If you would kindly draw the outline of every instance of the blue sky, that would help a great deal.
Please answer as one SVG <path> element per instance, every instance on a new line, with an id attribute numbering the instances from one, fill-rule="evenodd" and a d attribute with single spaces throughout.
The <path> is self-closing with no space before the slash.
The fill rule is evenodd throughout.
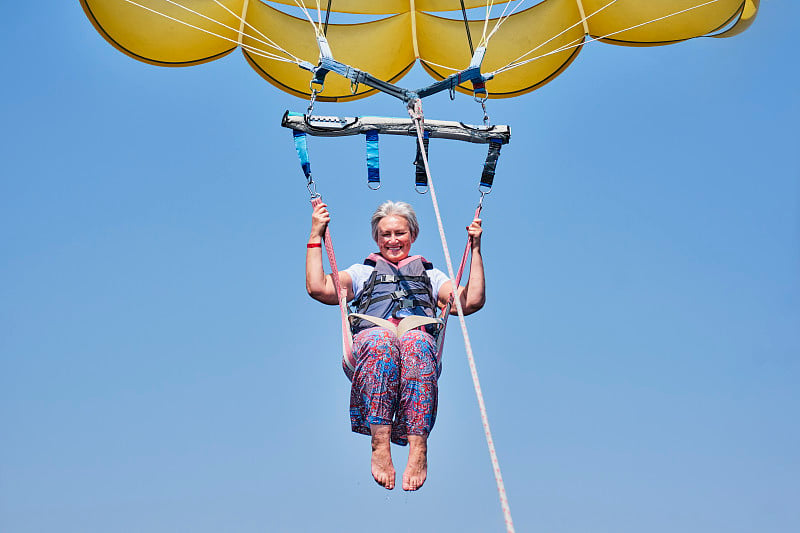
<path id="1" fill-rule="evenodd" d="M 503 531 L 502 516 L 458 327 L 448 335 L 437 425 L 430 439 L 430 478 L 418 494 L 382 490 L 369 475 L 369 439 L 349 432 L 347 380 L 339 367 L 338 310 L 316 304 L 304 292 L 303 265 L 309 218 L 307 195 L 288 131 L 278 125 L 284 109 L 304 111 L 306 102 L 279 92 L 256 75 L 238 53 L 198 68 L 165 69 L 134 62 L 103 42 L 74 0 L 46 6 L 15 2 L 3 40 L 2 167 L 0 203 L 0 530 L 22 532 L 417 531 Z M 488 305 L 468 325 L 517 531 L 622 533 L 793 532 L 800 528 L 800 430 L 795 420 L 800 404 L 800 164 L 797 159 L 800 83 L 794 64 L 796 1 L 765 0 L 754 26 L 736 39 L 703 39 L 658 49 L 589 45 L 566 72 L 545 88 L 520 98 L 489 102 L 493 122 L 512 124 L 512 143 L 503 150 L 495 187 L 484 209 Z M 429 198 L 412 191 L 413 140 L 382 139 L 383 188 L 376 193 L 366 189 L 362 139 L 311 140 L 312 166 L 334 219 L 331 227 L 341 264 L 351 264 L 372 250 L 367 221 L 375 205 L 388 198 L 410 201 L 419 211 L 422 232 L 414 250 L 444 266 Z M 431 162 L 452 250 L 459 250 L 477 199 L 475 187 L 486 148 L 441 141 L 432 143 Z M 387 96 L 346 104 L 317 104 L 322 114 L 403 116 L 403 106 Z M 470 97 L 426 100 L 427 117 L 477 123 L 483 115 Z M 403 83 L 426 84 L 426 75 L 414 70 Z M 403 469 L 405 449 L 395 448 L 395 464 Z"/>

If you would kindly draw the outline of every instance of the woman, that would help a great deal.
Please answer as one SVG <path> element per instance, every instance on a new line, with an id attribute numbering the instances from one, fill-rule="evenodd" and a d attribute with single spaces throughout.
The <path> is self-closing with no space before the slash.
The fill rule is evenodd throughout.
<path id="1" fill-rule="evenodd" d="M 354 372 L 345 367 L 345 371 L 352 383 L 350 408 L 352 431 L 371 435 L 372 448 L 371 465 L 372 475 L 378 484 L 390 490 L 395 486 L 395 472 L 391 457 L 390 443 L 409 444 L 408 462 L 402 478 L 403 489 L 410 491 L 420 489 L 427 477 L 427 439 L 435 421 L 437 405 L 437 382 L 441 369 L 436 350 L 435 327 L 426 326 L 397 335 L 394 331 L 371 323 L 370 316 L 397 324 L 404 316 L 416 315 L 433 316 L 437 308 L 444 308 L 452 294 L 452 283 L 442 271 L 435 269 L 420 256 L 410 256 L 410 250 L 419 233 L 417 218 L 411 206 L 405 203 L 388 201 L 379 206 L 372 217 L 372 235 L 379 249 L 364 262 L 339 272 L 340 285 L 347 290 L 347 300 L 355 302 L 361 317 L 353 323 L 353 354 L 356 363 Z M 338 302 L 332 277 L 324 273 L 321 245 L 330 216 L 325 203 L 314 207 L 306 261 L 306 283 L 309 296 L 323 303 L 335 306 Z M 466 285 L 458 288 L 458 296 L 465 314 L 470 314 L 483 307 L 485 300 L 484 270 L 481 254 L 481 220 L 476 218 L 467 229 L 471 242 L 470 274 Z"/>

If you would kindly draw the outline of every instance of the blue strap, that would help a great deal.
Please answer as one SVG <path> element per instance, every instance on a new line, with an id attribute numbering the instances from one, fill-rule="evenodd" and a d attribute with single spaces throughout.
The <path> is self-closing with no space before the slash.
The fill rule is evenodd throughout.
<path id="1" fill-rule="evenodd" d="M 303 171 L 307 179 L 311 181 L 311 171 L 308 153 L 306 133 L 298 130 L 292 130 L 295 146 L 300 162 Z"/>
<path id="2" fill-rule="evenodd" d="M 378 141 L 379 137 L 378 130 L 368 130 L 366 133 L 366 157 L 368 176 L 368 185 L 375 184 L 380 185 L 379 142 Z"/>

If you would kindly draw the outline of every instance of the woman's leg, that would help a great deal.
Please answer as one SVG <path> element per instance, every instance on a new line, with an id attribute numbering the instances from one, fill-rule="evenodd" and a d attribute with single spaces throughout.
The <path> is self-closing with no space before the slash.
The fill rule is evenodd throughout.
<path id="1" fill-rule="evenodd" d="M 353 349 L 358 361 L 352 380 L 350 413 L 352 429 L 356 432 L 370 434 L 372 438 L 371 470 L 376 482 L 390 490 L 394 488 L 395 480 L 395 472 L 391 458 L 390 442 L 394 413 L 396 408 L 400 377 L 400 355 L 397 338 L 392 332 L 382 328 L 371 328 L 355 335 Z"/>
<path id="2" fill-rule="evenodd" d="M 434 338 L 427 333 L 419 330 L 413 330 L 400 337 L 400 355 L 401 361 L 400 384 L 400 395 L 396 429 L 404 432 L 410 446 L 407 466 L 403 476 L 403 489 L 412 491 L 420 488 L 425 482 L 427 475 L 427 438 L 435 423 L 438 401 L 438 388 L 437 383 L 439 371 L 436 355 L 436 344 Z"/>

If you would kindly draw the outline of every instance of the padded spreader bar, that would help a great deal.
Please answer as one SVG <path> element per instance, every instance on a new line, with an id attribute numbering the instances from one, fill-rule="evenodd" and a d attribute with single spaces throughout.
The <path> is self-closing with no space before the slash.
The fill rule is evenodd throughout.
<path id="1" fill-rule="evenodd" d="M 292 129 L 305 132 L 310 135 L 331 137 L 363 134 L 370 130 L 377 130 L 379 134 L 417 136 L 413 121 L 409 118 L 371 117 L 372 116 L 358 117 L 306 116 L 301 113 L 294 113 L 287 111 L 282 118 L 282 126 Z M 431 120 L 425 119 L 424 128 L 431 138 L 440 138 L 464 141 L 481 144 L 487 144 L 493 141 L 507 144 L 510 139 L 510 127 L 506 125 L 480 126 L 468 125 L 454 121 Z"/>

